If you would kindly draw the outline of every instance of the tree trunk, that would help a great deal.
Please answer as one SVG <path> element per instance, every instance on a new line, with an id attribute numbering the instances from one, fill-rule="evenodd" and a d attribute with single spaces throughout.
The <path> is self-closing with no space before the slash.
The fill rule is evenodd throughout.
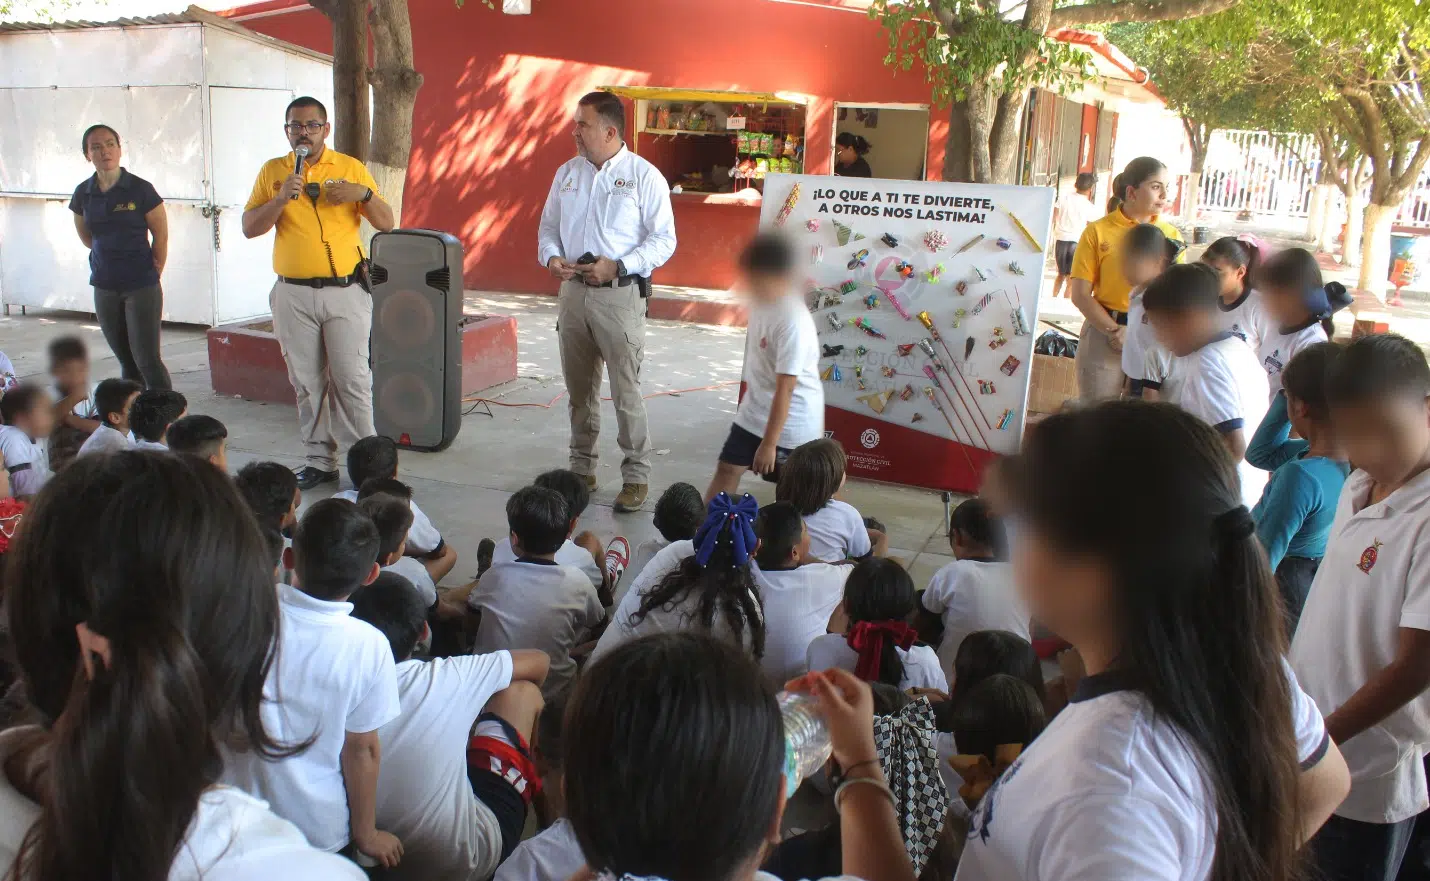
<path id="1" fill-rule="evenodd" d="M 1382 301 L 1386 298 L 1391 249 L 1391 232 L 1394 220 L 1398 212 L 1399 199 L 1393 205 L 1371 201 L 1364 211 L 1365 221 L 1358 286 L 1362 290 L 1369 292 Z"/>
<path id="2" fill-rule="evenodd" d="M 972 173 L 973 181 L 979 183 L 994 183 L 991 150 L 991 137 L 996 114 L 996 104 L 991 87 L 985 79 L 971 86 L 967 103 L 969 122 L 969 133 Z"/>
<path id="3" fill-rule="evenodd" d="M 1315 242 L 1318 238 L 1319 232 L 1322 226 L 1329 196 L 1329 185 L 1318 183 L 1313 186 L 1309 203 L 1305 237 L 1308 241 Z"/>
<path id="4" fill-rule="evenodd" d="M 1315 250 L 1320 252 L 1331 253 L 1335 251 L 1335 241 L 1341 225 L 1344 221 L 1342 213 L 1337 210 L 1336 195 L 1338 189 L 1332 185 L 1327 187 L 1323 211 L 1320 220 L 1320 224 L 1315 233 Z"/>
<path id="5" fill-rule="evenodd" d="M 1344 242 L 1342 244 L 1342 265 L 1353 266 L 1358 265 L 1362 256 L 1361 245 L 1363 225 L 1365 218 L 1366 203 L 1361 188 L 1353 186 L 1346 199 L 1346 218 Z M 1352 171 L 1354 180 L 1354 169 Z"/>
<path id="6" fill-rule="evenodd" d="M 997 101 L 997 110 L 990 136 L 990 142 L 992 182 L 1003 184 L 1021 184 L 1018 158 L 1022 126 L 1029 93 L 1028 89 L 1019 89 L 1013 92 L 1004 92 Z"/>
<path id="7" fill-rule="evenodd" d="M 367 63 L 367 20 L 365 0 L 336 0 L 332 4 L 333 70 L 335 131 L 333 137 L 334 149 L 363 161 L 367 158 L 369 135 L 370 113 L 366 73 Z"/>
<path id="8" fill-rule="evenodd" d="M 393 208 L 396 225 L 400 225 L 406 172 L 410 161 L 415 100 L 424 77 L 415 70 L 410 21 L 407 0 L 375 0 L 372 23 L 374 35 L 375 65 L 367 75 L 373 86 L 374 102 L 374 120 L 371 155 L 367 164 L 385 199 Z"/>
<path id="9" fill-rule="evenodd" d="M 1199 207 L 1201 180 L 1207 156 L 1209 141 L 1212 130 L 1209 126 L 1183 117 L 1183 123 L 1191 153 L 1190 170 L 1183 208 L 1183 217 L 1186 223 L 1195 223 Z"/>
<path id="10" fill-rule="evenodd" d="M 950 123 L 946 147 L 943 180 L 953 182 L 973 182 L 969 114 L 967 102 L 954 102 L 950 109 Z"/>

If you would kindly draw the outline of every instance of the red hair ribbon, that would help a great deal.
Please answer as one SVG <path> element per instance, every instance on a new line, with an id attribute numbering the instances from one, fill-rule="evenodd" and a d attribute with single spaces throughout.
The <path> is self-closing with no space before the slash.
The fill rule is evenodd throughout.
<path id="1" fill-rule="evenodd" d="M 913 645 L 917 637 L 917 631 L 902 621 L 888 620 L 876 622 L 862 621 L 854 624 L 846 636 L 847 645 L 860 655 L 854 674 L 864 681 L 875 682 L 880 679 L 882 655 L 886 640 L 892 640 L 895 646 L 906 651 Z"/>

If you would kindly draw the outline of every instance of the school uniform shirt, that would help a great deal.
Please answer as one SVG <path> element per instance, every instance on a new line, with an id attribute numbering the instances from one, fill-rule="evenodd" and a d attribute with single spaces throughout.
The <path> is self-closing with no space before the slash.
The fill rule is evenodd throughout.
<path id="1" fill-rule="evenodd" d="M 157 451 L 168 452 L 168 448 L 166 444 L 160 442 L 156 442 L 140 439 L 136 439 L 132 446 L 133 449 L 138 450 Z"/>
<path id="2" fill-rule="evenodd" d="M 86 419 L 98 419 L 98 412 L 94 400 L 94 394 L 97 389 L 97 384 L 91 384 L 88 397 L 80 400 L 75 404 L 71 411 L 73 415 Z M 52 384 L 48 389 L 53 402 L 57 403 L 67 397 L 56 384 Z"/>
<path id="3" fill-rule="evenodd" d="M 790 449 L 823 436 L 824 398 L 818 367 L 820 353 L 817 331 L 812 315 L 799 297 L 788 295 L 772 303 L 755 303 L 750 306 L 743 366 L 744 395 L 739 403 L 734 423 L 757 437 L 764 438 L 775 395 L 777 379 L 780 375 L 794 376 L 796 380 L 784 426 L 776 443 L 777 448 Z"/>
<path id="4" fill-rule="evenodd" d="M 1158 345 L 1156 338 L 1142 302 L 1142 296 L 1146 285 L 1134 288 L 1129 295 L 1128 322 L 1121 358 L 1121 367 L 1124 374 L 1131 380 L 1142 381 L 1146 379 L 1146 359 L 1148 350 Z"/>
<path id="5" fill-rule="evenodd" d="M 1254 289 L 1248 289 L 1230 305 L 1218 300 L 1221 329 L 1244 342 L 1255 352 L 1259 350 L 1263 339 L 1271 331 L 1270 320 L 1263 307 L 1260 293 Z"/>
<path id="6" fill-rule="evenodd" d="M 671 258 L 677 245 L 668 181 L 654 165 L 624 146 L 600 168 L 581 156 L 571 158 L 557 170 L 540 218 L 538 230 L 538 260 L 544 269 L 554 256 L 575 263 L 585 252 L 623 262 L 629 275 L 647 277 Z"/>
<path id="7" fill-rule="evenodd" d="M 442 535 L 413 499 L 409 503 L 413 519 L 407 538 L 407 552 L 416 555 L 427 555 L 439 548 L 443 543 Z M 353 489 L 336 492 L 333 497 L 347 500 L 356 503 L 358 499 L 358 490 Z"/>
<path id="8" fill-rule="evenodd" d="M 324 853 L 310 846 L 296 826 L 272 812 L 267 804 L 235 788 L 219 785 L 210 787 L 199 796 L 196 810 L 168 872 L 167 881 L 268 881 L 279 878 L 300 878 L 318 881 L 363 881 L 365 875 L 354 863 L 336 855 Z M 0 870 L 8 878 L 24 839 L 41 814 L 40 806 L 18 790 L 4 774 L 0 774 Z M 32 725 L 0 732 L 0 765 L 7 761 L 23 740 L 37 729 Z"/>
<path id="9" fill-rule="evenodd" d="M 1056 201 L 1056 220 L 1054 228 L 1054 240 L 1076 242 L 1082 235 L 1087 225 L 1098 218 L 1100 214 L 1098 207 L 1087 197 L 1074 191 L 1065 194 Z"/>
<path id="10" fill-rule="evenodd" d="M 1325 555 L 1314 579 L 1291 646 L 1290 658 L 1297 675 L 1324 715 L 1333 713 L 1370 679 L 1395 659 L 1399 629 L 1430 630 L 1430 472 L 1424 472 L 1376 504 L 1367 504 L 1374 480 L 1362 470 L 1350 475 L 1340 496 Z M 1424 692 L 1378 724 L 1339 745 L 1352 775 L 1351 791 L 1335 815 L 1367 823 L 1390 824 L 1416 815 L 1430 806 L 1422 760 L 1430 741 L 1430 692 Z"/>
<path id="11" fill-rule="evenodd" d="M 765 651 L 760 665 L 774 682 L 784 683 L 807 672 L 807 654 L 812 641 L 827 632 L 831 615 L 842 600 L 846 581 L 853 566 L 812 563 L 785 570 L 764 570 L 752 565 L 756 583 L 763 601 L 766 630 Z"/>
<path id="12" fill-rule="evenodd" d="M 334 853 L 350 842 L 349 810 L 340 759 L 346 733 L 371 733 L 398 716 L 401 709 L 391 648 L 383 634 L 366 622 L 350 617 L 352 603 L 319 600 L 290 585 L 279 585 L 280 623 L 276 658 L 265 683 L 261 717 L 265 728 L 278 743 L 299 743 L 315 737 L 312 747 L 295 756 L 270 762 L 251 752 L 229 754 L 222 780 L 269 802 L 277 813 L 297 825 L 314 847 Z"/>
<path id="13" fill-rule="evenodd" d="M 631 555 L 631 559 L 615 591 L 614 601 L 618 604 L 656 554 L 671 543 L 662 536 L 658 535 L 639 544 Z"/>
<path id="14" fill-rule="evenodd" d="M 89 261 L 91 270 L 90 284 L 95 288 L 123 292 L 159 285 L 159 273 L 155 266 L 146 215 L 164 202 L 151 183 L 121 168 L 117 182 L 107 191 L 101 190 L 96 173 L 77 186 L 69 205 L 70 210 L 83 218 L 92 238 Z"/>
<path id="15" fill-rule="evenodd" d="M 917 644 L 906 650 L 895 647 L 904 667 L 904 674 L 898 686 L 902 692 L 912 688 L 928 688 L 948 692 L 948 682 L 938 655 L 933 649 L 925 645 Z M 854 672 L 859 660 L 858 653 L 848 646 L 846 635 L 827 633 L 816 638 L 810 643 L 807 654 L 807 670 L 820 671 L 837 668 Z"/>
<path id="16" fill-rule="evenodd" d="M 511 685 L 514 664 L 510 652 L 500 651 L 489 654 L 403 661 L 395 667 L 402 714 L 379 729 L 382 751 L 376 808 L 377 826 L 402 840 L 404 853 L 400 865 L 384 874 L 393 881 L 440 879 L 444 881 L 485 881 L 496 868 L 502 849 L 502 834 L 494 813 L 475 796 L 467 776 L 466 750 L 472 725 L 491 696 Z"/>
<path id="17" fill-rule="evenodd" d="M 534 837 L 522 842 L 496 872 L 495 881 L 566 881 L 586 865 L 586 861 L 569 820 L 563 817 Z"/>
<path id="18" fill-rule="evenodd" d="M 0 424 L 0 454 L 9 477 L 11 495 L 19 497 L 37 494 L 51 476 L 43 443 L 34 441 L 19 427 Z"/>
<path id="19" fill-rule="evenodd" d="M 839 562 L 849 558 L 860 558 L 869 555 L 872 551 L 869 535 L 862 516 L 853 506 L 836 499 L 830 499 L 823 508 L 803 518 L 810 540 L 810 554 L 815 558 L 829 563 Z"/>
<path id="20" fill-rule="evenodd" d="M 383 571 L 392 572 L 403 577 L 412 584 L 421 598 L 424 608 L 431 609 L 437 602 L 437 593 L 436 586 L 430 574 L 421 561 L 415 558 L 404 556 L 392 565 L 383 567 Z"/>
<path id="21" fill-rule="evenodd" d="M 1282 374 L 1286 366 L 1295 355 L 1306 347 L 1327 341 L 1327 335 L 1318 320 L 1308 326 L 1296 329 L 1289 333 L 1281 333 L 1278 328 L 1268 328 L 1258 349 L 1258 357 L 1268 376 L 1270 394 L 1274 397 L 1282 388 Z"/>
<path id="22" fill-rule="evenodd" d="M 1249 439 L 1261 422 L 1269 406 L 1267 377 L 1251 348 L 1229 333 L 1223 334 L 1179 361 L 1185 376 L 1174 403 L 1222 433 L 1243 429 Z M 1243 459 L 1237 466 L 1241 484 L 1243 503 L 1250 509 L 1260 500 L 1268 475 Z"/>
<path id="23" fill-rule="evenodd" d="M 570 654 L 590 630 L 600 624 L 605 614 L 595 589 L 582 571 L 552 561 L 523 558 L 507 563 L 496 563 L 483 575 L 468 598 L 469 607 L 482 613 L 474 648 L 478 654 L 503 650 L 534 649 L 546 652 L 551 658 L 550 670 L 541 690 L 548 699 L 562 696 L 576 676 L 577 666 Z"/>
<path id="24" fill-rule="evenodd" d="M 1155 713 L 1149 701 L 1139 692 L 1122 689 L 1115 674 L 1100 674 L 1083 680 L 1068 704 L 984 796 L 970 816 L 967 840 L 955 881 L 1042 881 L 1048 879 L 1136 879 L 1142 881 L 1203 881 L 1210 876 L 1216 844 L 1216 808 L 1199 753 L 1171 722 Z M 1315 766 L 1327 751 L 1330 742 L 1317 706 L 1300 690 L 1288 668 L 1297 751 L 1303 770 Z"/>
<path id="25" fill-rule="evenodd" d="M 1015 587 L 1011 563 L 967 559 L 950 562 L 936 572 L 922 595 L 921 602 L 925 610 L 942 618 L 944 633 L 937 653 L 944 671 L 951 671 L 960 645 L 969 634 L 984 630 L 998 630 L 1011 632 L 1025 639 L 1030 639 L 1030 615 Z"/>
<path id="26" fill-rule="evenodd" d="M 109 453 L 130 449 L 132 445 L 128 436 L 105 423 L 101 423 L 99 427 L 86 439 L 77 452 L 76 458 L 94 454 Z"/>
<path id="27" fill-rule="evenodd" d="M 577 545 L 568 538 L 556 552 L 554 559 L 560 565 L 580 570 L 590 581 L 593 587 L 600 588 L 604 581 L 603 573 L 588 550 Z M 515 562 L 517 558 L 509 536 L 496 544 L 492 560 L 493 564 Z"/>

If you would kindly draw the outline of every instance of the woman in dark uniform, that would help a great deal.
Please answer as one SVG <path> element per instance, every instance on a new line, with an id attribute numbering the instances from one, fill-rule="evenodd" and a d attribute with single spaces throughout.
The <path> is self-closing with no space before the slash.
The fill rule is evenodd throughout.
<path id="1" fill-rule="evenodd" d="M 77 187 L 70 203 L 78 236 L 90 250 L 91 281 L 96 315 L 106 340 L 121 365 L 123 378 L 141 382 L 150 389 L 170 389 L 172 383 L 160 356 L 160 326 L 163 298 L 160 280 L 168 250 L 167 219 L 163 201 L 149 182 L 131 174 L 120 165 L 122 153 L 120 138 L 116 131 L 102 123 L 85 130 L 81 148 L 96 172 Z"/>
<path id="2" fill-rule="evenodd" d="M 869 164 L 863 157 L 871 150 L 871 145 L 864 137 L 848 132 L 841 132 L 836 139 L 836 161 L 834 175 L 870 178 L 872 174 Z"/>

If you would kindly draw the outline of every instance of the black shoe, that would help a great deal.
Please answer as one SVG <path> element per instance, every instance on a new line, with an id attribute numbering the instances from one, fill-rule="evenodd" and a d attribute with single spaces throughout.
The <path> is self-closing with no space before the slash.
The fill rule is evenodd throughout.
<path id="1" fill-rule="evenodd" d="M 495 542 L 489 538 L 484 538 L 480 541 L 477 553 L 478 569 L 478 578 L 491 568 L 495 547 Z"/>
<path id="2" fill-rule="evenodd" d="M 302 490 L 308 490 L 325 483 L 334 483 L 338 481 L 340 474 L 336 471 L 324 471 L 311 466 L 306 466 L 296 472 L 298 487 Z"/>

